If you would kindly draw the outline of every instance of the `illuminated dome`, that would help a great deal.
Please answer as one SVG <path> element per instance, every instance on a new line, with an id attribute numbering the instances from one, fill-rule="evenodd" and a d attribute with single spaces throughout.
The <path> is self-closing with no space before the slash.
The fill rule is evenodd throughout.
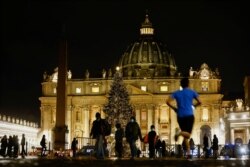
<path id="1" fill-rule="evenodd" d="M 167 51 L 166 46 L 161 42 L 155 39 L 154 34 L 154 30 L 152 24 L 149 20 L 148 15 L 146 15 L 145 20 L 142 24 L 140 30 L 140 38 L 136 41 L 130 44 L 125 52 L 122 56 L 120 60 L 119 65 L 121 69 L 123 77 L 141 77 L 145 78 L 162 77 L 173 76 L 176 74 L 177 68 L 174 59 L 171 54 Z"/>

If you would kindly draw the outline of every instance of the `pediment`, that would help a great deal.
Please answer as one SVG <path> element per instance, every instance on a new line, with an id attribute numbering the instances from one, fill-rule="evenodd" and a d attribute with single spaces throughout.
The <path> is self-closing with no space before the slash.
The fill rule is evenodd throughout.
<path id="1" fill-rule="evenodd" d="M 145 91 L 144 91 L 137 87 L 133 85 L 129 84 L 126 86 L 126 87 L 128 91 L 129 94 L 136 95 L 151 95 L 153 94 Z"/>

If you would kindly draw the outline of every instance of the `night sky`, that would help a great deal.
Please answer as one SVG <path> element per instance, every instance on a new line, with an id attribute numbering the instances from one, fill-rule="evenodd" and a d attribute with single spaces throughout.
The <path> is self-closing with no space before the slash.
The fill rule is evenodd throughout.
<path id="1" fill-rule="evenodd" d="M 154 28 L 156 36 L 167 45 L 168 51 L 174 56 L 179 72 L 185 75 L 190 67 L 198 69 L 202 63 L 207 63 L 212 70 L 218 67 L 222 78 L 222 93 L 229 97 L 243 96 L 243 81 L 245 76 L 250 74 L 250 64 L 248 60 L 250 53 L 250 11 L 247 4 L 242 1 L 178 1 L 152 0 L 152 2 L 135 0 L 131 1 L 106 0 L 98 1 L 94 0 L 60 1 L 41 1 L 27 0 L 21 1 L 1 0 L 1 68 L 0 113 L 35 121 L 39 121 L 40 113 L 39 109 L 40 103 L 38 99 L 41 95 L 41 83 L 44 70 L 51 75 L 58 64 L 58 56 L 59 50 L 58 45 L 62 24 L 66 25 L 68 44 L 68 67 L 72 72 L 72 78 L 83 78 L 86 69 L 90 70 L 90 77 L 100 77 L 102 68 L 114 68 L 117 64 L 119 59 L 129 44 L 138 39 L 139 35 L 139 29 L 147 11 Z"/>

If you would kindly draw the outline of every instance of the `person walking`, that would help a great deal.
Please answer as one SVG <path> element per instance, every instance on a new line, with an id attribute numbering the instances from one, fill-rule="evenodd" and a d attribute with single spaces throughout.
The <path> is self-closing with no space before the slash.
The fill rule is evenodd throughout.
<path id="1" fill-rule="evenodd" d="M 217 159 L 218 155 L 218 148 L 219 150 L 218 139 L 217 137 L 214 133 L 212 145 L 213 153 L 213 158 L 216 159 Z"/>
<path id="2" fill-rule="evenodd" d="M 115 137 L 115 150 L 117 154 L 118 159 L 119 158 L 122 158 L 123 148 L 123 142 L 124 132 L 123 128 L 122 128 L 120 123 L 118 123 L 114 126 L 116 126 Z"/>
<path id="3" fill-rule="evenodd" d="M 42 148 L 41 153 L 41 157 L 46 156 L 46 137 L 47 136 L 43 135 L 41 140 L 40 143 L 40 144 Z"/>
<path id="4" fill-rule="evenodd" d="M 179 125 L 180 129 L 176 127 L 175 140 L 176 141 L 178 141 L 178 136 L 183 136 L 187 151 L 187 159 L 191 158 L 190 152 L 189 139 L 191 135 L 194 123 L 194 107 L 201 105 L 201 101 L 200 101 L 198 93 L 196 91 L 189 88 L 189 80 L 186 76 L 185 78 L 181 79 L 180 83 L 182 88 L 181 90 L 178 90 L 172 93 L 168 99 L 166 100 L 166 104 L 176 112 L 177 116 L 177 121 Z M 173 105 L 171 102 L 175 100 L 177 102 L 177 106 Z M 195 102 L 192 101 L 195 100 Z"/>
<path id="5" fill-rule="evenodd" d="M 142 142 L 143 140 L 141 133 L 141 130 L 138 123 L 136 121 L 135 117 L 133 116 L 129 119 L 131 120 L 127 123 L 125 131 L 125 135 L 126 139 L 129 144 L 131 152 L 131 159 L 135 159 L 133 158 L 136 157 L 137 153 L 136 141 L 138 140 L 138 137 Z"/>
<path id="6" fill-rule="evenodd" d="M 149 151 L 149 158 L 153 159 L 154 157 L 155 159 L 155 155 L 156 149 L 155 151 L 156 147 L 156 142 L 155 140 L 157 135 L 155 131 L 155 126 L 153 125 L 151 125 L 150 130 L 148 133 L 148 137 Z"/>
<path id="7" fill-rule="evenodd" d="M 97 119 L 93 121 L 90 135 L 91 137 L 92 135 L 95 140 L 96 138 L 95 148 L 96 154 L 96 158 L 99 159 L 104 159 L 105 157 L 104 146 L 105 136 L 102 125 L 103 124 L 102 122 L 101 115 L 98 111 L 95 116 L 96 118 Z"/>
<path id="8" fill-rule="evenodd" d="M 22 134 L 21 143 L 21 154 L 22 158 L 24 158 L 26 154 L 25 149 L 26 139 L 25 138 L 25 134 Z"/>
<path id="9" fill-rule="evenodd" d="M 71 143 L 71 149 L 73 153 L 73 156 L 75 159 L 76 155 L 76 154 L 78 142 L 76 138 L 73 138 L 72 142 Z"/>

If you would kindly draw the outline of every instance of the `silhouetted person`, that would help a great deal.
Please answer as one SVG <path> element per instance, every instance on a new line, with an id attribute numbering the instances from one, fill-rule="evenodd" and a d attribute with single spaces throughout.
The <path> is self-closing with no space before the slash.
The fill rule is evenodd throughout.
<path id="1" fill-rule="evenodd" d="M 46 156 L 46 139 L 45 135 L 43 135 L 41 141 L 40 142 L 41 148 L 42 146 L 41 154 L 42 158 L 44 156 Z"/>
<path id="2" fill-rule="evenodd" d="M 148 137 L 149 149 L 149 158 L 153 158 L 155 157 L 156 141 L 155 142 L 156 138 L 156 134 L 157 135 L 155 131 L 155 126 L 153 125 L 151 125 L 150 130 L 148 133 Z"/>
<path id="3" fill-rule="evenodd" d="M 137 142 L 138 138 L 142 141 L 143 141 L 141 133 L 141 130 L 138 123 L 137 124 L 136 120 L 134 116 L 132 116 L 126 126 L 125 133 L 126 139 L 129 144 L 131 152 L 131 159 L 135 159 L 133 158 L 136 157 L 137 153 L 136 140 Z"/>
<path id="4" fill-rule="evenodd" d="M 250 157 L 250 140 L 249 138 L 248 147 L 249 155 Z"/>
<path id="5" fill-rule="evenodd" d="M 24 158 L 26 154 L 25 149 L 26 139 L 25 138 L 25 134 L 22 134 L 21 143 L 21 156 Z"/>
<path id="6" fill-rule="evenodd" d="M 218 139 L 216 135 L 214 135 L 213 138 L 212 146 L 213 152 L 213 158 L 217 159 L 218 155 L 218 151 L 219 147 L 218 143 Z"/>
<path id="7" fill-rule="evenodd" d="M 8 156 L 11 157 L 13 156 L 13 149 L 12 151 L 14 144 L 13 137 L 11 136 L 9 136 L 8 140 L 7 153 Z"/>
<path id="8" fill-rule="evenodd" d="M 105 136 L 102 126 L 102 121 L 101 116 L 99 112 L 97 112 L 95 116 L 96 118 L 97 119 L 93 121 L 91 131 L 90 136 L 93 136 L 94 139 L 96 139 L 95 147 L 96 153 L 96 158 L 99 159 L 104 159 L 105 155 L 104 148 Z"/>
<path id="9" fill-rule="evenodd" d="M 156 136 L 156 137 L 155 141 L 156 139 L 155 144 L 156 154 L 158 157 L 162 157 L 162 143 L 159 137 L 160 136 Z"/>
<path id="10" fill-rule="evenodd" d="M 115 139 L 115 148 L 118 158 L 122 158 L 123 148 L 123 142 L 124 132 L 123 128 L 122 128 L 120 123 L 118 123 L 116 124 Z"/>
<path id="11" fill-rule="evenodd" d="M 183 156 L 185 157 L 187 154 L 187 150 L 186 145 L 184 141 L 184 139 L 182 143 Z"/>
<path id="12" fill-rule="evenodd" d="M 206 134 L 204 134 L 203 141 L 205 156 L 205 158 L 209 158 L 210 154 L 211 141 L 208 135 Z"/>
<path id="13" fill-rule="evenodd" d="M 8 145 L 8 140 L 7 135 L 4 135 L 2 139 L 1 140 L 1 149 L 0 154 L 1 152 L 0 156 L 1 154 L 4 158 L 6 156 L 6 152 Z"/>
<path id="14" fill-rule="evenodd" d="M 76 138 L 73 138 L 73 140 L 71 144 L 71 149 L 73 153 L 73 157 L 76 157 L 76 154 L 78 142 Z"/>
<path id="15" fill-rule="evenodd" d="M 18 157 L 19 147 L 19 140 L 17 135 L 13 135 L 13 154 L 14 158 L 17 158 Z"/>
<path id="16" fill-rule="evenodd" d="M 180 129 L 176 127 L 175 141 L 177 141 L 179 136 L 183 136 L 184 137 L 184 141 L 187 149 L 187 158 L 191 158 L 189 141 L 188 141 L 191 135 L 194 123 L 194 115 L 193 108 L 198 106 L 201 104 L 198 93 L 195 91 L 189 88 L 189 79 L 187 78 L 182 78 L 180 82 L 182 89 L 176 91 L 172 93 L 167 101 L 166 100 L 167 105 L 175 111 L 177 115 L 177 121 L 179 125 Z M 177 106 L 173 105 L 171 102 L 175 100 L 177 102 Z M 195 100 L 195 103 L 193 103 L 193 100 Z"/>
<path id="17" fill-rule="evenodd" d="M 164 139 L 162 142 L 162 157 L 166 157 L 167 152 L 166 147 L 166 143 Z"/>
<path id="18" fill-rule="evenodd" d="M 193 151 L 194 153 L 195 146 L 193 138 L 190 138 L 189 142 L 191 153 L 192 157 L 193 155 Z"/>

